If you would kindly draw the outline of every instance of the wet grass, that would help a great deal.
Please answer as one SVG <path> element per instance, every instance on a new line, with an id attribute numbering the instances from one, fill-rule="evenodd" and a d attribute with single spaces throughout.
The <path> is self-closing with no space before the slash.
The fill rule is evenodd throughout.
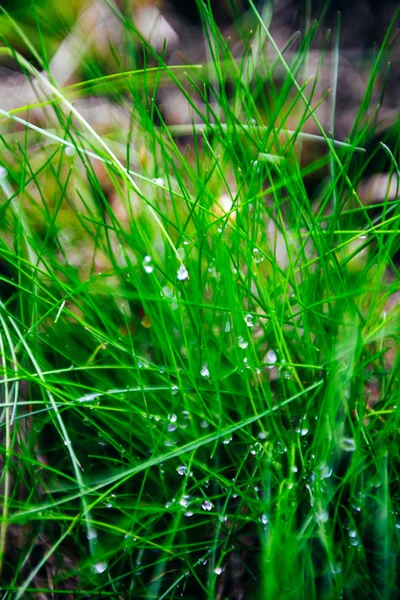
<path id="1" fill-rule="evenodd" d="M 372 208 L 361 201 L 357 189 L 371 157 L 363 150 L 371 131 L 372 90 L 388 51 L 390 32 L 371 69 L 371 79 L 349 140 L 340 143 L 320 125 L 314 109 L 320 102 L 330 102 L 334 124 L 335 104 L 332 94 L 317 98 L 313 81 L 303 77 L 316 26 L 306 31 L 290 64 L 271 38 L 266 17 L 253 11 L 254 25 L 238 61 L 205 6 L 201 11 L 210 60 L 204 67 L 172 68 L 141 39 L 147 68 L 138 70 L 132 59 L 116 82 L 101 74 L 85 85 L 62 88 L 45 76 L 47 62 L 38 51 L 36 67 L 6 47 L 1 53 L 11 55 L 29 77 L 38 77 L 45 92 L 36 105 L 45 111 L 38 126 L 31 117 L 32 106 L 1 114 L 1 182 L 0 303 L 2 507 L 0 542 L 3 599 L 63 596 L 81 598 L 383 598 L 397 598 L 399 521 L 398 302 L 399 200 L 389 196 L 389 184 L 399 177 L 399 142 L 379 146 L 389 178 L 385 200 Z M 94 130 L 75 106 L 75 100 L 94 91 L 107 94 L 130 114 L 130 128 L 105 135 Z M 163 86 L 175 88 L 190 104 L 197 121 L 192 125 L 166 123 L 158 100 Z M 139 36 L 131 20 L 116 12 L 128 43 L 136 44 Z M 305 142 L 319 147 L 319 159 L 305 167 L 299 159 Z M 320 183 L 312 192 L 306 183 L 314 172 Z M 265 45 L 275 49 L 275 64 L 266 59 Z M 302 130 L 314 120 L 316 133 L 311 137 Z M 399 126 L 393 125 L 390 139 L 398 140 Z M 279 68 L 284 78 L 278 85 L 273 73 Z"/>

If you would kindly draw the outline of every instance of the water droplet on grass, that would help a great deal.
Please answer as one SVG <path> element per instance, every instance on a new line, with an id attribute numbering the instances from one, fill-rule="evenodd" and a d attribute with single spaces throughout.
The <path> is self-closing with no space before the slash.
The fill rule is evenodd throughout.
<path id="1" fill-rule="evenodd" d="M 164 445 L 168 447 L 171 447 L 177 444 L 178 442 L 178 440 L 177 440 L 173 438 L 165 440 Z"/>
<path id="2" fill-rule="evenodd" d="M 87 394 L 79 398 L 78 397 L 78 402 L 89 402 L 96 399 L 102 395 L 99 393 L 89 393 L 91 394 Z"/>
<path id="3" fill-rule="evenodd" d="M 264 256 L 263 255 L 258 248 L 255 247 L 253 250 L 253 258 L 256 263 L 259 263 L 263 261 L 264 260 Z"/>
<path id="4" fill-rule="evenodd" d="M 172 298 L 174 294 L 174 291 L 169 287 L 168 286 L 164 286 L 161 291 L 161 294 L 168 298 Z"/>
<path id="5" fill-rule="evenodd" d="M 291 379 L 293 375 L 294 371 L 293 367 L 289 366 L 288 367 L 282 368 L 281 371 L 285 379 Z"/>
<path id="6" fill-rule="evenodd" d="M 162 187 L 163 185 L 164 187 L 164 180 L 161 178 L 156 178 L 152 180 L 154 181 L 153 182 L 157 185 Z"/>
<path id="7" fill-rule="evenodd" d="M 186 267 L 182 264 L 179 268 L 177 272 L 177 279 L 181 281 L 183 281 L 187 279 L 189 275 L 189 273 Z"/>
<path id="8" fill-rule="evenodd" d="M 202 506 L 203 510 L 210 511 L 213 509 L 213 505 L 209 500 L 205 500 L 202 504 Z"/>
<path id="9" fill-rule="evenodd" d="M 207 363 L 203 363 L 203 364 L 200 371 L 201 376 L 205 378 L 209 378 L 210 377 L 210 373 L 208 368 Z"/>
<path id="10" fill-rule="evenodd" d="M 250 452 L 253 456 L 262 450 L 262 445 L 258 442 L 256 442 L 250 446 Z"/>
<path id="11" fill-rule="evenodd" d="M 231 442 L 233 438 L 232 436 L 228 436 L 223 439 L 223 444 L 227 445 Z"/>
<path id="12" fill-rule="evenodd" d="M 241 336 L 239 336 L 238 339 L 238 344 L 241 349 L 244 349 L 248 347 L 248 341 L 246 340 Z"/>
<path id="13" fill-rule="evenodd" d="M 331 569 L 333 574 L 338 574 L 342 572 L 342 564 L 340 563 L 334 563 Z"/>
<path id="14" fill-rule="evenodd" d="M 217 575 L 221 575 L 223 571 L 222 567 L 217 567 L 214 569 L 214 573 Z"/>
<path id="15" fill-rule="evenodd" d="M 92 569 L 94 573 L 99 574 L 103 573 L 107 568 L 107 563 L 102 561 L 101 561 L 97 563 L 96 562 L 93 566 L 92 564 Z"/>
<path id="16" fill-rule="evenodd" d="M 4 167 L 0 167 L 0 179 L 6 179 L 8 175 L 8 174 L 7 170 Z"/>
<path id="17" fill-rule="evenodd" d="M 266 514 L 261 514 L 260 518 L 260 522 L 265 525 L 268 523 L 268 518 Z"/>
<path id="18" fill-rule="evenodd" d="M 96 530 L 91 528 L 88 528 L 86 536 L 88 540 L 98 539 L 97 538 L 98 536 Z"/>
<path id="19" fill-rule="evenodd" d="M 343 438 L 340 443 L 341 448 L 345 451 L 348 452 L 352 452 L 356 450 L 356 444 L 354 439 L 352 438 Z"/>
<path id="20" fill-rule="evenodd" d="M 229 321 L 227 321 L 225 325 L 224 331 L 227 333 L 229 333 L 231 330 L 231 326 Z"/>
<path id="21" fill-rule="evenodd" d="M 273 349 L 269 349 L 266 356 L 266 360 L 267 364 L 273 365 L 274 364 L 277 362 L 277 356 Z"/>
<path id="22" fill-rule="evenodd" d="M 320 479 L 322 480 L 326 478 L 329 478 L 332 474 L 332 468 L 328 466 L 330 465 L 324 464 L 320 467 Z"/>
<path id="23" fill-rule="evenodd" d="M 65 150 L 65 154 L 70 157 L 74 156 L 76 152 L 75 148 L 72 146 L 67 146 Z"/>
<path id="24" fill-rule="evenodd" d="M 187 471 L 187 467 L 184 465 L 180 465 L 176 470 L 179 475 L 183 476 L 185 475 Z"/>
<path id="25" fill-rule="evenodd" d="M 350 538 L 355 538 L 357 537 L 357 533 L 356 530 L 350 530 L 348 534 Z"/>
<path id="26" fill-rule="evenodd" d="M 152 263 L 152 257 L 148 255 L 146 255 L 143 260 L 143 262 L 142 264 L 145 272 L 149 274 L 153 272 L 154 268 L 154 266 Z"/>
<path id="27" fill-rule="evenodd" d="M 322 509 L 317 512 L 316 517 L 317 522 L 322 524 L 327 522 L 329 518 L 329 512 L 324 509 Z"/>
<path id="28" fill-rule="evenodd" d="M 247 314 L 246 314 L 244 318 L 245 322 L 248 327 L 253 327 L 255 323 L 255 320 L 253 315 L 249 313 Z"/>

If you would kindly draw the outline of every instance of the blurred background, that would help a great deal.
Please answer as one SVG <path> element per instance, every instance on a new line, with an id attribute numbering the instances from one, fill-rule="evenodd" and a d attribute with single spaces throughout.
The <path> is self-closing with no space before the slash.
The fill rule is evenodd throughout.
<path id="1" fill-rule="evenodd" d="M 99 77 L 157 65 L 156 53 L 162 54 L 168 65 L 205 64 L 210 61 L 209 50 L 202 26 L 198 0 L 71 0 L 65 3 L 54 0 L 1 0 L 1 7 L 12 16 L 13 22 L 4 14 L 0 18 L 3 45 L 14 48 L 39 69 L 49 71 L 60 88 Z M 255 0 L 254 4 L 289 63 L 294 59 L 307 35 L 314 27 L 307 60 L 297 79 L 303 84 L 311 75 L 315 80 L 315 99 L 328 95 L 317 111 L 317 116 L 328 133 L 334 128 L 334 136 L 341 141 L 351 135 L 358 110 L 366 92 L 372 68 L 396 11 L 398 1 L 333 0 L 329 3 L 321 0 Z M 398 19 L 392 29 L 376 75 L 370 104 L 374 112 L 366 142 L 366 147 L 376 148 L 379 141 L 396 131 L 395 124 L 398 118 L 400 78 L 400 48 Z M 111 86 L 103 87 L 76 99 L 75 105 L 85 119 L 101 133 L 128 129 L 131 115 L 121 101 L 125 97 Z M 232 55 L 240 61 L 249 37 L 259 24 L 248 0 L 208 0 L 224 40 L 229 38 Z M 33 78 L 28 79 L 12 56 L 1 54 L 0 59 L 0 108 L 7 111 L 38 102 L 44 93 Z M 167 125 L 180 125 L 199 120 L 175 86 L 161 85 L 157 92 L 157 104 Z M 321 150 L 317 145 L 305 145 L 301 159 L 306 164 L 316 159 L 315 153 Z M 368 180 L 360 191 L 366 203 L 374 201 L 374 183 Z M 277 87 L 285 80 L 285 70 L 275 64 L 273 69 Z M 381 153 L 370 169 L 373 173 L 386 168 L 381 164 L 388 156 Z M 37 123 L 44 122 L 42 110 L 30 109 L 30 119 Z M 276 61 L 276 53 L 268 43 L 264 50 L 273 65 Z M 335 86 L 335 116 L 332 124 L 331 90 Z M 309 133 L 317 133 L 315 124 L 310 118 L 305 126 Z M 296 129 L 296 111 L 292 112 L 288 125 Z M 199 112 L 204 108 L 199 100 Z M 268 96 L 268 83 L 264 94 Z"/>
<path id="2" fill-rule="evenodd" d="M 45 52 L 51 72 L 60 86 L 110 73 L 133 69 L 142 63 L 142 45 L 138 36 L 136 45 L 126 37 L 118 14 L 123 14 L 158 53 L 164 51 L 168 64 L 204 63 L 207 59 L 206 43 L 201 32 L 201 20 L 197 1 L 181 0 L 72 0 L 65 2 L 54 0 L 1 0 L 0 6 L 10 13 L 15 21 L 16 28 L 3 15 L 0 19 L 3 42 L 15 48 L 35 64 L 35 56 L 18 31 L 19 26 L 35 48 Z M 274 1 L 255 0 L 254 4 L 268 25 L 277 45 L 282 49 L 294 33 L 308 31 L 316 19 L 320 25 L 314 39 L 312 48 L 317 63 L 328 29 L 331 34 L 320 82 L 321 90 L 330 86 L 332 81 L 331 64 L 329 54 L 338 37 L 340 49 L 336 136 L 346 137 L 354 119 L 354 112 L 364 94 L 371 65 L 383 41 L 398 4 L 397 0 L 355 0 L 351 2 L 344 0 L 278 0 Z M 208 0 L 224 38 L 230 37 L 233 54 L 240 56 L 244 40 L 257 22 L 248 0 Z M 398 22 L 392 32 L 390 64 L 384 71 L 385 98 L 380 113 L 380 120 L 393 118 L 398 108 L 398 89 L 400 84 Z M 21 81 L 16 75 L 17 66 L 14 60 L 2 58 L 0 62 L 0 106 L 7 111 L 31 100 L 31 91 L 20 89 Z M 162 101 L 167 121 L 183 120 L 181 109 L 173 110 L 175 99 L 166 93 Z M 300 35 L 286 55 L 289 59 L 298 48 Z M 313 54 L 310 53 L 309 73 L 313 73 Z M 147 63 L 153 62 L 147 52 Z M 104 118 L 109 117 L 108 111 L 103 111 Z"/>

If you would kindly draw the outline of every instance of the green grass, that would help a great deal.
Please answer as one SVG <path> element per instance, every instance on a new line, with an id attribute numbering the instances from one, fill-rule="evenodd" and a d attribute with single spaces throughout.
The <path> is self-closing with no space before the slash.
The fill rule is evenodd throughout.
<path id="1" fill-rule="evenodd" d="M 2 17 L 36 66 L 5 45 L 0 54 L 40 81 L 45 94 L 36 104 L 45 111 L 37 124 L 33 105 L 0 115 L 0 207 L 1 503 L 0 547 L 2 600 L 43 597 L 174 599 L 215 598 L 277 599 L 396 598 L 398 593 L 399 501 L 398 393 L 399 377 L 399 199 L 388 196 L 375 206 L 364 205 L 357 191 L 371 160 L 380 160 L 379 170 L 395 182 L 399 176 L 399 123 L 373 154 L 363 151 L 375 128 L 373 92 L 390 53 L 391 30 L 371 67 L 371 78 L 348 141 L 340 143 L 319 123 L 315 107 L 328 102 L 335 123 L 336 68 L 329 93 L 320 96 L 306 69 L 318 23 L 290 42 L 282 55 L 276 46 L 263 16 L 251 8 L 252 33 L 238 27 L 245 41 L 239 57 L 218 29 L 206 5 L 200 9 L 208 46 L 208 64 L 171 68 L 139 35 L 130 19 L 114 10 L 123 27 L 123 46 L 138 51 L 120 57 L 119 74 L 99 73 L 94 58 L 83 58 L 82 72 L 93 74 L 82 84 L 62 88 L 41 73 L 47 69 L 46 40 L 39 31 L 36 48 L 7 15 Z M 130 130 L 97 131 L 81 115 L 74 101 L 92 94 L 104 95 L 130 114 Z M 191 103 L 196 125 L 166 123 L 159 96 L 164 88 L 176 89 Z M 318 159 L 305 165 L 300 160 L 305 143 L 317 148 Z M 321 50 L 321 72 L 326 50 L 339 53 L 338 36 Z M 275 48 L 275 62 L 266 56 L 265 47 Z M 314 136 L 302 131 L 314 121 Z M 310 176 L 319 181 L 311 191 Z"/>

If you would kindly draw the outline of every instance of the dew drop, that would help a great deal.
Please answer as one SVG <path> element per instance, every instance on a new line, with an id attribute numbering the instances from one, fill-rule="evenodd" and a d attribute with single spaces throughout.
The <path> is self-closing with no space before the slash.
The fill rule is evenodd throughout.
<path id="1" fill-rule="evenodd" d="M 356 450 L 356 444 L 354 439 L 352 438 L 343 438 L 341 441 L 340 445 L 343 450 L 347 452 L 352 452 Z"/>
<path id="2" fill-rule="evenodd" d="M 187 471 L 187 467 L 184 465 L 180 465 L 176 470 L 179 475 L 183 476 L 185 475 Z"/>
<path id="3" fill-rule="evenodd" d="M 151 256 L 147 255 L 146 255 L 143 260 L 143 262 L 142 264 L 145 272 L 149 274 L 153 272 L 154 268 L 154 265 L 152 264 L 152 260 Z"/>
<path id="4" fill-rule="evenodd" d="M 161 294 L 168 298 L 172 298 L 174 294 L 173 290 L 169 287 L 168 286 L 164 286 L 161 291 Z"/>
<path id="5" fill-rule="evenodd" d="M 317 522 L 322 524 L 327 522 L 329 518 L 329 514 L 327 510 L 323 509 L 322 509 L 317 512 L 316 517 Z"/>
<path id="6" fill-rule="evenodd" d="M 268 519 L 267 515 L 263 513 L 264 514 L 261 514 L 260 518 L 260 522 L 264 525 L 266 525 L 268 523 Z"/>
<path id="7" fill-rule="evenodd" d="M 181 281 L 183 281 L 187 279 L 189 275 L 187 268 L 182 264 L 181 264 L 177 272 L 177 279 Z"/>
<path id="8" fill-rule="evenodd" d="M 320 467 L 320 479 L 322 480 L 328 478 L 332 475 L 332 468 L 328 466 L 330 465 L 324 464 Z"/>
<path id="9" fill-rule="evenodd" d="M 89 393 L 91 394 L 87 394 L 77 399 L 79 400 L 76 401 L 81 402 L 89 402 L 96 399 L 102 395 L 99 393 Z"/>
<path id="10" fill-rule="evenodd" d="M 103 573 L 107 568 L 107 563 L 105 562 L 100 561 L 100 562 L 94 564 L 92 567 L 94 573 L 99 574 Z"/>
<path id="11" fill-rule="evenodd" d="M 222 567 L 217 567 L 214 569 L 214 573 L 217 575 L 221 575 L 223 571 Z"/>
<path id="12" fill-rule="evenodd" d="M 207 363 L 203 363 L 203 364 L 200 371 L 201 376 L 205 378 L 209 378 L 210 376 L 210 374 Z"/>
<path id="13" fill-rule="evenodd" d="M 244 318 L 245 322 L 248 327 L 253 327 L 255 323 L 255 320 L 253 315 L 249 313 L 247 314 L 246 314 Z"/>
<path id="14" fill-rule="evenodd" d="M 277 356 L 274 350 L 271 349 L 267 351 L 266 360 L 267 364 L 273 365 L 274 364 L 277 362 Z"/>
<path id="15" fill-rule="evenodd" d="M 262 450 L 262 447 L 260 443 L 258 442 L 256 442 L 250 446 L 250 453 L 253 455 L 255 455 Z"/>
<path id="16" fill-rule="evenodd" d="M 213 505 L 209 500 L 205 500 L 202 504 L 202 506 L 203 510 L 210 511 L 213 509 Z"/>
<path id="17" fill-rule="evenodd" d="M 348 534 L 350 538 L 355 538 L 357 537 L 357 533 L 356 530 L 350 530 Z"/>
<path id="18" fill-rule="evenodd" d="M 177 444 L 178 442 L 178 440 L 172 438 L 170 439 L 165 440 L 164 445 L 168 447 L 171 447 Z"/>
<path id="19" fill-rule="evenodd" d="M 231 326 L 229 321 L 227 321 L 225 325 L 224 331 L 227 333 L 229 333 L 231 330 Z"/>
<path id="20" fill-rule="evenodd" d="M 246 340 L 241 336 L 239 336 L 238 339 L 238 344 L 241 349 L 244 349 L 248 347 L 248 341 Z"/>
<path id="21" fill-rule="evenodd" d="M 65 154 L 70 157 L 74 156 L 76 152 L 75 148 L 72 146 L 67 146 L 65 150 Z"/>
<path id="22" fill-rule="evenodd" d="M 263 255 L 258 248 L 255 247 L 253 250 L 253 258 L 256 263 L 259 263 L 263 261 L 264 260 L 264 256 Z"/>
<path id="23" fill-rule="evenodd" d="M 7 170 L 4 167 L 0 167 L 0 179 L 6 179 L 8 175 L 8 174 Z"/>
<path id="24" fill-rule="evenodd" d="M 88 540 L 93 540 L 98 538 L 96 530 L 92 528 L 88 528 L 86 536 Z"/>

